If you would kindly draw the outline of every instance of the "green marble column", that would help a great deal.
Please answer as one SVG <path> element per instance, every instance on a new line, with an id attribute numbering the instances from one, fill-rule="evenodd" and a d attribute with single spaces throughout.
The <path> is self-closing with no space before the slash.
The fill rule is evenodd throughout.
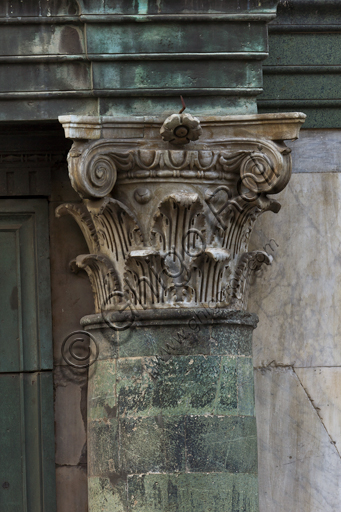
<path id="1" fill-rule="evenodd" d="M 257 322 L 256 316 L 240 311 L 221 311 L 208 308 L 184 311 L 165 310 L 157 316 L 148 311 L 138 312 L 134 326 L 124 331 L 115 331 L 102 322 L 100 315 L 83 318 L 83 326 L 95 336 L 99 343 L 100 358 L 89 370 L 88 433 L 89 509 L 93 512 L 164 512 L 168 511 L 195 512 L 258 512 L 257 447 L 252 356 L 252 332 Z"/>
<path id="2" fill-rule="evenodd" d="M 61 117 L 67 136 L 75 140 L 68 158 L 71 183 L 83 202 L 58 206 L 57 215 L 71 214 L 80 226 L 89 247 L 89 254 L 78 255 L 71 265 L 75 271 L 83 269 L 88 273 L 94 294 L 96 314 L 82 319 L 83 329 L 92 333 L 97 340 L 99 357 L 89 370 L 88 446 L 89 512 L 256 512 L 258 508 L 257 487 L 257 445 L 251 341 L 257 318 L 245 311 L 251 275 L 264 264 L 271 264 L 272 258 L 265 250 L 248 250 L 252 227 L 260 214 L 269 211 L 277 213 L 281 205 L 271 196 L 284 189 L 291 176 L 291 156 L 283 140 L 297 138 L 304 116 L 300 114 L 280 114 L 196 118 L 187 113 L 173 115 L 166 119 L 137 117 L 128 119 L 79 117 Z"/>

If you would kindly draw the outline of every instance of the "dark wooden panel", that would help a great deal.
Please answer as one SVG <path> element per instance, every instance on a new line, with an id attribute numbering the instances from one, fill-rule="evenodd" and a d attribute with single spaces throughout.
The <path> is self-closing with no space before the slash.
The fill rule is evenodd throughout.
<path id="1" fill-rule="evenodd" d="M 1 303 L 0 334 L 0 371 L 18 371 L 22 367 L 23 341 L 21 319 L 22 313 L 21 289 L 19 231 L 20 222 L 19 218 L 16 224 L 9 219 L 3 217 L 0 221 L 0 252 L 2 260 L 3 269 L 0 275 Z"/>
<path id="2" fill-rule="evenodd" d="M 52 344 L 50 310 L 50 287 L 48 237 L 48 217 L 47 200 L 0 200 L 0 248 L 2 256 L 2 272 L 0 280 L 2 290 L 1 299 L 0 328 L 0 372 L 30 371 L 52 368 Z"/>
<path id="3" fill-rule="evenodd" d="M 1 440 L 0 457 L 0 510 L 6 512 L 52 512 L 56 511 L 55 502 L 54 436 L 53 427 L 53 391 L 52 372 L 44 373 L 28 373 L 0 374 L 0 436 Z"/>

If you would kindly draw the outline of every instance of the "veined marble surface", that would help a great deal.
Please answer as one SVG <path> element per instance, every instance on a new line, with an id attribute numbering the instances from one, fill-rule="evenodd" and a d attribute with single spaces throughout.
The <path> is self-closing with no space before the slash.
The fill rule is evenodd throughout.
<path id="1" fill-rule="evenodd" d="M 251 249 L 264 247 L 270 239 L 274 239 L 278 246 L 272 241 L 273 252 L 268 245 L 267 249 L 274 259 L 272 265 L 263 269 L 263 274 L 256 279 L 251 289 L 248 310 L 257 314 L 260 320 L 258 327 L 254 333 L 254 366 L 265 366 L 272 362 L 300 367 L 325 366 L 337 366 L 341 365 L 341 209 L 341 175 L 337 173 L 294 174 L 288 186 L 279 196 L 279 202 L 283 205 L 281 210 L 277 215 L 267 211 L 257 222 L 253 236 Z"/>
<path id="2" fill-rule="evenodd" d="M 295 371 L 300 381 L 308 394 L 313 400 L 313 404 L 326 430 L 329 434 L 339 453 L 341 452 L 341 368 L 320 367 L 316 368 L 296 368 Z"/>
<path id="3" fill-rule="evenodd" d="M 297 376 L 294 370 L 286 368 L 271 368 L 264 370 L 256 370 L 256 408 L 258 431 L 259 471 L 260 512 L 336 512 L 340 510 L 341 496 L 341 460 L 337 451 Z"/>
<path id="4" fill-rule="evenodd" d="M 263 269 L 251 288 L 248 310 L 257 314 L 260 320 L 254 335 L 254 356 L 258 433 L 260 512 L 335 512 L 341 509 L 341 256 L 341 175 L 335 172 L 327 172 L 329 156 L 323 172 L 317 172 L 316 162 L 312 162 L 312 172 L 301 172 L 294 174 L 288 186 L 278 197 L 283 209 L 276 215 L 267 212 L 256 223 L 251 249 L 264 247 L 274 258 L 272 265 Z M 313 151 L 300 164 L 305 168 L 308 157 L 314 161 Z"/>

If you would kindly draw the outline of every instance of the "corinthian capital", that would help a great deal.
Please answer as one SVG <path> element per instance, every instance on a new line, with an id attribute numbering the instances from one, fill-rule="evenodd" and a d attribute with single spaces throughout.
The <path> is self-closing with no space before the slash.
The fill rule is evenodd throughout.
<path id="1" fill-rule="evenodd" d="M 68 157 L 70 182 L 82 199 L 82 203 L 61 205 L 56 214 L 71 213 L 82 230 L 89 248 L 89 254 L 78 256 L 73 263 L 74 269 L 83 268 L 89 275 L 95 298 L 96 311 L 120 309 L 127 303 L 135 308 L 220 307 L 245 310 L 250 276 L 264 263 L 269 265 L 271 257 L 263 250 L 249 252 L 248 247 L 251 232 L 256 219 L 265 211 L 279 212 L 280 204 L 268 196 L 280 192 L 288 183 L 291 173 L 291 150 L 285 146 L 284 140 L 297 138 L 305 114 L 294 113 L 201 118 L 196 127 L 196 137 L 186 137 L 184 121 L 178 130 L 180 142 L 164 135 L 170 125 L 176 135 L 177 126 L 155 118 L 129 118 L 125 119 L 64 116 L 60 118 L 67 136 L 75 140 Z"/>

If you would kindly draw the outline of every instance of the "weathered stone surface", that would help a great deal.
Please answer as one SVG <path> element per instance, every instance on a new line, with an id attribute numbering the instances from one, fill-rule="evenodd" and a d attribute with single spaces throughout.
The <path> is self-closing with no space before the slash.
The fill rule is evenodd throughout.
<path id="1" fill-rule="evenodd" d="M 86 247 L 80 231 L 74 224 L 71 219 L 65 218 L 58 220 L 52 212 L 49 217 L 50 223 L 50 244 L 51 266 L 51 290 L 54 348 L 54 360 L 56 364 L 66 365 L 61 354 L 61 348 L 64 338 L 73 331 L 80 329 L 79 319 L 85 314 L 90 313 L 93 309 L 93 300 L 90 287 L 85 273 L 76 275 L 71 272 L 69 264 L 74 257 L 76 253 L 86 251 Z M 58 194 L 68 197 L 71 194 L 65 189 L 59 188 Z M 52 203 L 49 204 L 53 212 L 58 203 Z"/>
<path id="2" fill-rule="evenodd" d="M 341 414 L 341 367 L 319 367 L 317 368 L 295 368 L 295 372 L 308 396 L 311 400 L 316 411 L 330 437 L 339 453 L 341 449 L 341 424 L 340 420 Z"/>
<path id="3" fill-rule="evenodd" d="M 301 131 L 300 138 L 296 143 L 287 142 L 289 147 L 295 148 L 292 155 L 293 161 L 293 173 L 328 173 L 341 171 L 341 153 L 340 149 L 341 143 L 341 130 L 306 129 Z M 311 157 L 313 153 L 314 158 Z"/>
<path id="4" fill-rule="evenodd" d="M 163 356 L 167 355 L 167 351 L 178 354 L 184 353 L 193 355 L 200 354 L 206 355 L 210 353 L 210 331 L 208 326 L 201 326 L 200 331 L 192 329 L 189 325 L 189 320 L 177 329 L 172 326 L 155 326 L 152 330 L 147 328 L 134 326 L 124 331 L 118 332 L 118 349 L 120 357 L 158 356 Z M 167 344 L 174 349 L 168 350 Z M 140 318 L 137 311 L 137 319 Z"/>
<path id="5" fill-rule="evenodd" d="M 121 468 L 124 472 L 129 474 L 152 473 L 165 473 L 176 472 L 185 470 L 185 423 L 184 418 L 175 416 L 169 417 L 163 417 L 161 413 L 159 416 L 144 418 L 126 418 L 120 420 L 120 452 Z"/>
<path id="6" fill-rule="evenodd" d="M 179 94 L 185 94 L 188 105 L 199 113 L 237 114 L 257 112 L 256 98 L 262 92 L 262 62 L 268 55 L 267 24 L 275 15 L 278 0 L 269 0 L 266 4 L 255 2 L 206 2 L 131 1 L 109 2 L 66 0 L 41 0 L 38 9 L 36 1 L 5 1 L 0 7 L 0 23 L 2 27 L 0 38 L 0 90 L 1 118 L 6 120 L 39 119 L 57 119 L 57 112 L 96 113 L 115 115 L 156 114 L 166 115 L 179 110 Z"/>
<path id="7" fill-rule="evenodd" d="M 55 396 L 55 430 L 56 452 L 56 463 L 60 465 L 66 465 L 75 466 L 81 462 L 86 462 L 86 389 L 87 385 L 85 376 L 78 376 L 71 373 L 68 368 L 60 367 L 56 367 L 54 374 Z"/>
<path id="8" fill-rule="evenodd" d="M 98 360 L 94 365 L 89 368 L 89 378 L 88 382 L 89 400 L 89 416 L 88 414 L 89 419 L 108 419 L 117 418 L 116 374 L 116 364 L 115 360 L 110 359 L 108 360 Z"/>
<path id="9" fill-rule="evenodd" d="M 15 92 L 54 91 L 69 91 L 71 82 L 72 86 L 75 90 L 82 90 L 90 87 L 91 79 L 90 69 L 88 63 L 78 62 L 72 62 L 66 63 L 62 66 L 57 63 L 37 63 L 33 66 L 28 66 L 24 64 L 15 63 L 10 66 L 1 66 L 0 85 L 0 93 L 6 93 L 8 90 L 8 84 L 11 83 L 11 91 Z"/>
<path id="10" fill-rule="evenodd" d="M 228 21 L 218 23 L 214 22 L 178 23 L 157 22 L 145 24 L 127 23 L 116 24 L 114 32 L 111 25 L 88 24 L 87 29 L 87 48 L 89 54 L 122 54 L 143 53 L 147 54 L 158 53 L 167 53 L 165 54 L 192 52 L 196 53 L 221 51 L 238 52 L 242 46 L 244 52 L 267 52 L 267 32 L 265 24 L 251 24 L 247 22 L 234 22 Z M 215 37 L 211 38 L 214 31 Z"/>
<path id="11" fill-rule="evenodd" d="M 260 324 L 254 335 L 254 366 L 265 366 L 272 362 L 300 367 L 323 366 L 341 366 L 341 353 L 339 340 L 341 335 L 341 325 L 339 312 L 341 307 L 341 268 L 339 256 L 341 214 L 339 198 L 341 193 L 341 175 L 337 173 L 312 173 L 310 174 L 294 174 L 286 190 L 281 193 L 281 200 L 283 204 L 283 216 L 279 216 L 274 220 L 267 215 L 262 218 L 255 231 L 252 243 L 258 247 L 263 246 L 272 238 L 272 249 L 267 246 L 269 252 L 274 258 L 272 265 L 266 269 L 262 277 L 257 278 L 251 289 L 249 309 L 259 315 Z"/>
<path id="12" fill-rule="evenodd" d="M 90 510 L 127 510 L 126 499 L 128 487 L 129 510 L 145 510 L 165 511 L 180 498 L 180 488 L 183 502 L 178 501 L 179 507 L 194 503 L 198 506 L 193 495 L 195 482 L 185 472 L 207 477 L 205 488 L 211 507 L 222 507 L 223 498 L 233 510 L 257 511 L 256 481 L 249 487 L 244 477 L 248 474 L 257 475 L 257 445 L 253 390 L 252 359 L 244 355 L 221 355 L 195 354 L 190 343 L 179 343 L 169 350 L 171 329 L 176 332 L 176 326 L 169 327 L 165 335 L 157 317 L 156 324 L 132 329 L 132 336 L 137 335 L 136 351 L 145 346 L 145 338 L 155 339 L 153 348 L 162 354 L 144 357 L 120 357 L 119 351 L 116 357 L 97 360 L 89 371 L 89 397 L 88 460 L 89 468 Z M 248 335 L 255 318 L 243 312 L 224 313 L 215 316 L 228 318 L 224 327 L 231 330 L 230 339 L 241 340 L 243 332 Z M 160 492 L 154 480 L 152 492 L 149 488 L 149 477 L 160 478 Z M 222 472 L 226 473 L 225 490 L 219 487 L 218 497 L 215 482 L 222 485 Z M 181 321 L 192 316 L 189 312 L 180 316 Z M 180 478 L 181 486 L 178 490 L 174 478 Z M 202 326 L 209 335 L 210 327 L 202 322 Z M 102 315 L 94 315 L 86 320 L 99 319 Z M 145 313 L 144 323 L 152 322 L 149 318 Z M 148 485 L 144 491 L 144 477 Z M 169 316 L 168 322 L 172 321 L 174 314 Z M 241 480 L 234 480 L 239 473 Z"/>
<path id="13" fill-rule="evenodd" d="M 296 138 L 305 116 L 297 113 L 281 115 L 230 117 L 208 117 L 196 118 L 174 115 L 163 123 L 156 117 L 147 119 L 135 117 L 124 119 L 64 116 L 59 119 L 65 127 L 67 136 L 72 136 L 75 141 L 68 157 L 70 178 L 73 187 L 83 199 L 83 204 L 62 204 L 56 211 L 57 216 L 71 214 L 82 229 L 90 253 L 76 257 L 74 268 L 85 269 L 89 275 L 94 294 L 96 312 L 127 309 L 135 322 L 133 310 L 190 307 L 223 308 L 242 310 L 246 308 L 250 276 L 265 263 L 270 265 L 270 258 L 265 251 L 248 251 L 250 234 L 257 217 L 266 211 L 278 212 L 281 205 L 266 195 L 279 193 L 289 182 L 291 171 L 290 153 L 283 141 L 290 131 Z M 147 127 L 142 136 L 135 132 L 127 142 L 118 139 L 108 142 L 105 137 L 120 126 L 123 131 Z M 184 150 L 173 150 L 172 142 L 178 127 L 186 133 L 176 143 L 189 143 Z M 271 128 L 272 140 L 258 138 L 263 127 Z M 174 183 L 181 184 L 181 188 L 174 192 Z M 188 129 L 185 120 L 194 126 Z M 90 140 L 84 140 L 85 132 Z M 226 129 L 231 135 L 228 139 Z"/>
<path id="14" fill-rule="evenodd" d="M 324 426 L 319 417 L 319 412 L 314 407 L 296 374 L 291 368 L 272 368 L 256 370 L 256 404 L 258 431 L 259 465 L 260 510 L 266 512 L 297 512 L 334 512 L 339 509 L 341 494 L 340 480 L 341 476 L 341 459 Z"/>
<path id="15" fill-rule="evenodd" d="M 186 442 L 188 471 L 201 473 L 226 471 L 232 473 L 250 473 L 257 474 L 257 440 L 256 423 L 254 417 L 225 417 L 193 416 L 187 416 L 186 427 Z"/>
<path id="16" fill-rule="evenodd" d="M 180 512 L 238 512 L 243 511 L 258 512 L 257 478 L 253 475 L 212 473 L 204 475 L 198 474 L 181 473 L 177 474 L 154 474 L 130 476 L 122 475 L 115 475 L 109 478 L 89 478 L 89 509 L 95 512 L 111 512 L 118 510 L 124 510 L 130 512 L 167 512 L 174 509 Z"/>
<path id="17" fill-rule="evenodd" d="M 91 456 L 88 461 L 88 472 L 90 476 L 106 476 L 109 474 L 118 473 L 120 465 L 119 456 L 119 452 L 120 446 L 118 441 L 119 439 L 119 428 L 118 419 L 112 418 L 109 420 L 93 420 L 88 422 L 88 436 L 91 440 Z"/>
<path id="18" fill-rule="evenodd" d="M 195 474 L 162 475 L 138 475 L 128 478 L 128 484 L 129 512 L 164 512 L 172 510 L 179 510 L 179 512 L 238 512 L 243 511 L 258 512 L 257 476 L 251 475 L 213 473 L 207 474 Z"/>
<path id="19" fill-rule="evenodd" d="M 42 25 L 37 32 L 37 25 L 31 24 L 23 24 L 18 31 L 18 26 L 14 25 L 2 25 L 0 36 L 0 55 L 2 56 L 53 55 L 67 55 L 84 54 L 84 31 L 83 27 L 68 25 L 62 25 L 48 24 Z"/>
<path id="20" fill-rule="evenodd" d="M 206 89 L 213 89 L 218 93 L 220 88 L 225 88 L 227 82 L 230 88 L 235 89 L 239 88 L 242 96 L 243 88 L 248 89 L 252 87 L 256 89 L 262 87 L 262 69 L 261 62 L 254 61 L 248 62 L 230 60 L 232 61 L 210 60 L 205 62 L 205 72 L 203 72 L 203 63 L 197 60 L 189 60 L 185 58 L 176 62 L 176 74 L 168 61 L 151 61 L 141 60 L 138 65 L 134 62 L 93 62 L 92 66 L 93 72 L 93 84 L 94 90 L 116 89 L 133 90 L 136 96 L 138 90 L 153 89 L 157 83 L 159 89 L 189 89 L 193 88 Z"/>
<path id="21" fill-rule="evenodd" d="M 84 512 L 87 510 L 88 500 L 87 476 L 85 466 L 62 466 L 56 468 L 57 507 L 57 512 Z"/>
<path id="22" fill-rule="evenodd" d="M 117 379 L 118 411 L 121 416 L 140 416 L 185 414 L 225 414 L 236 413 L 237 407 L 237 361 L 233 359 L 210 356 L 181 356 L 173 357 L 166 361 L 162 358 L 144 359 L 135 358 L 118 360 Z"/>
<path id="23" fill-rule="evenodd" d="M 211 340 L 210 345 L 212 354 L 216 355 L 221 354 L 225 354 L 238 355 L 242 354 L 250 357 L 252 353 L 252 335 L 253 331 L 252 327 L 246 326 L 231 326 L 228 330 L 222 325 L 215 325 L 213 324 L 211 328 Z"/>
<path id="24" fill-rule="evenodd" d="M 237 375 L 238 397 L 238 408 L 239 414 L 244 415 L 255 416 L 254 382 L 254 378 L 253 363 L 251 356 L 250 358 L 244 357 L 246 358 L 238 358 L 237 363 Z"/>
<path id="25" fill-rule="evenodd" d="M 127 474 L 112 474 L 109 478 L 99 477 L 89 477 L 88 482 L 89 500 L 88 505 L 90 512 L 110 512 L 127 510 Z"/>

